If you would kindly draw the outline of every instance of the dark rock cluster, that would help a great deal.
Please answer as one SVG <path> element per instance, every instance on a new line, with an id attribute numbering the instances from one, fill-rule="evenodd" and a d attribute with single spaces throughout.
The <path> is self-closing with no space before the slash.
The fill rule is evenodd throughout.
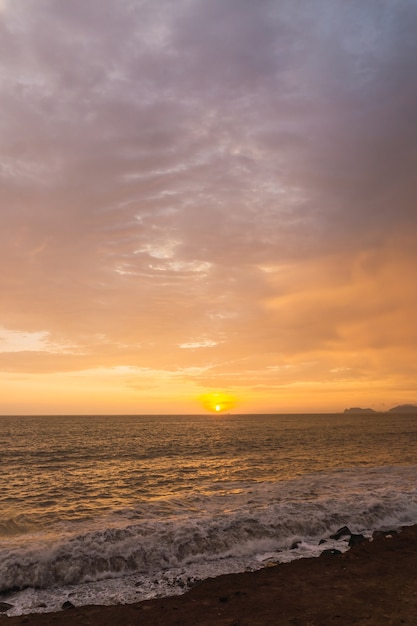
<path id="1" fill-rule="evenodd" d="M 337 541 L 349 538 L 348 543 L 349 547 L 353 547 L 369 540 L 362 534 L 353 534 L 347 526 L 344 526 L 330 536 L 329 538 Z M 379 538 L 389 538 L 398 533 L 396 530 L 375 530 L 372 535 L 372 540 Z M 329 556 L 341 554 L 339 550 L 332 548 L 332 549 L 324 549 L 320 556 Z M 319 545 L 326 543 L 326 539 L 320 540 Z"/>

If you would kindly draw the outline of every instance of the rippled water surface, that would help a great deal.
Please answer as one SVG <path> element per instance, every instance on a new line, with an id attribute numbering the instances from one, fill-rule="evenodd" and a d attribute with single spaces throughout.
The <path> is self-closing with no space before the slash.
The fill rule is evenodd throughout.
<path id="1" fill-rule="evenodd" d="M 271 556 L 283 560 L 317 553 L 317 542 L 341 525 L 348 524 L 357 532 L 366 532 L 378 527 L 417 522 L 417 415 L 408 414 L 340 415 L 288 415 L 0 417 L 0 593 L 18 589 L 15 612 L 38 610 L 37 603 L 54 609 L 63 592 L 82 602 L 129 601 L 172 591 L 168 584 L 152 588 L 154 578 L 213 575 L 255 566 Z M 301 541 L 299 550 L 288 551 L 294 539 Z"/>
<path id="2" fill-rule="evenodd" d="M 380 415 L 376 416 L 342 415 L 230 416 L 154 416 L 22 417 L 0 418 L 0 438 L 2 481 L 0 496 L 1 523 L 24 518 L 30 523 L 48 523 L 52 519 L 76 519 L 123 507 L 134 507 L 139 501 L 170 497 L 195 490 L 209 494 L 233 489 L 233 483 L 272 480 L 286 480 L 306 473 L 361 466 L 403 465 L 415 462 L 417 447 L 417 418 L 413 415 Z"/>

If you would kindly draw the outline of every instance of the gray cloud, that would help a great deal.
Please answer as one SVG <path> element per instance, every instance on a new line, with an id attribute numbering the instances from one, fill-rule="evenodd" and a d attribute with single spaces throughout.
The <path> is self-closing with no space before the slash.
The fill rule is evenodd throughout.
<path id="1" fill-rule="evenodd" d="M 263 364 L 309 351 L 346 349 L 345 318 L 352 315 L 352 327 L 378 317 L 388 301 L 387 290 L 369 307 L 349 307 L 351 299 L 362 297 L 364 283 L 372 293 L 382 285 L 366 267 L 359 276 L 354 267 L 368 253 L 386 280 L 401 285 L 395 301 L 408 320 L 415 301 L 407 283 L 386 270 L 387 261 L 400 272 L 414 272 L 416 224 L 414 166 L 417 155 L 417 84 L 415 76 L 417 10 L 412 0 L 336 3 L 329 0 L 293 1 L 199 0 L 195 2 L 78 0 L 67 4 L 51 0 L 29 0 L 24 3 L 5 2 L 0 18 L 0 143 L 2 310 L 0 325 L 13 330 L 43 331 L 90 352 L 88 366 L 115 363 L 178 367 L 210 358 L 214 367 L 250 353 Z M 213 349 L 181 350 L 178 345 L 205 340 L 215 342 Z M 63 370 L 80 367 L 81 355 L 62 356 Z M 105 337 L 106 355 L 99 351 L 93 336 Z M 367 351 L 366 333 L 358 332 L 358 341 Z M 396 265 L 396 251 L 406 250 L 406 258 Z M 58 355 L 47 360 L 59 369 Z M 25 360 L 14 354 L 13 364 Z M 340 287 L 333 305 L 335 285 Z M 333 267 L 341 268 L 334 280 Z"/>

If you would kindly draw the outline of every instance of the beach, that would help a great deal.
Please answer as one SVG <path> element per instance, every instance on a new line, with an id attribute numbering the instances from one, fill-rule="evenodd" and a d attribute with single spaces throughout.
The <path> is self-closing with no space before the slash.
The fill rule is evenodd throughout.
<path id="1" fill-rule="evenodd" d="M 398 534 L 376 536 L 372 541 L 366 540 L 342 554 L 323 553 L 319 558 L 298 559 L 289 563 L 283 563 L 256 571 L 222 576 L 206 580 L 183 595 L 150 600 L 134 604 L 113 606 L 88 606 L 69 608 L 56 613 L 22 615 L 10 618 L 0 614 L 0 622 L 12 626 L 67 626 L 74 624 L 81 626 L 175 626 L 249 626 L 289 625 L 296 626 L 365 624 L 369 626 L 415 624 L 417 620 L 417 526 L 401 528 Z"/>

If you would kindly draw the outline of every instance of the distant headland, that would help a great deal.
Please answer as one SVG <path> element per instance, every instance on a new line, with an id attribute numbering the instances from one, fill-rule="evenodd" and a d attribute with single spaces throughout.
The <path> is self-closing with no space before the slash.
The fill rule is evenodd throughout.
<path id="1" fill-rule="evenodd" d="M 364 414 L 374 414 L 383 412 L 386 413 L 417 413 L 417 405 L 409 404 L 402 404 L 404 405 L 399 405 L 391 408 L 386 411 L 376 411 L 371 408 L 366 408 L 354 407 L 345 409 L 343 413 Z"/>

